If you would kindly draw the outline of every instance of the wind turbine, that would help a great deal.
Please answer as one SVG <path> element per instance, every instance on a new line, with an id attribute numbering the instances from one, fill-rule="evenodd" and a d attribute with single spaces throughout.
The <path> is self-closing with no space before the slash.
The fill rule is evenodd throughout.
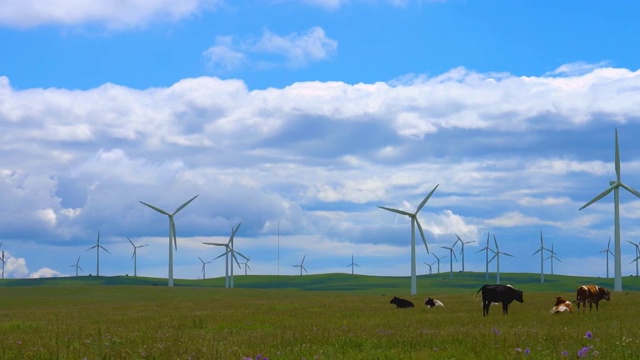
<path id="1" fill-rule="evenodd" d="M 1 254 L 1 258 L 0 259 L 2 262 L 2 279 L 6 278 L 5 277 L 5 251 L 3 250 Z"/>
<path id="2" fill-rule="evenodd" d="M 455 246 L 456 243 L 459 242 L 461 243 L 461 251 L 460 251 L 462 262 L 462 272 L 465 272 L 465 263 L 464 258 L 465 260 L 464 253 L 464 245 L 467 244 L 475 242 L 476 241 L 468 241 L 466 242 L 461 239 L 456 233 L 457 240 L 454 244 L 453 246 Z"/>
<path id="3" fill-rule="evenodd" d="M 626 241 L 628 242 L 635 246 L 636 250 L 636 258 L 629 263 L 637 262 L 636 263 L 636 277 L 639 276 L 638 269 L 638 261 L 640 258 L 640 243 L 635 243 L 630 241 Z"/>
<path id="4" fill-rule="evenodd" d="M 236 234 L 241 225 L 241 222 L 234 228 L 232 228 L 232 232 L 229 239 L 226 243 L 222 243 L 202 242 L 206 245 L 223 246 L 227 249 L 224 253 L 218 256 L 213 260 L 215 260 L 225 255 L 225 288 L 234 288 L 233 275 L 233 261 L 237 262 L 238 268 L 240 265 L 235 254 L 239 255 L 248 261 L 248 258 L 239 252 L 235 251 L 233 246 L 234 242 L 233 242 Z M 231 257 L 231 264 L 229 264 L 229 257 Z"/>
<path id="5" fill-rule="evenodd" d="M 542 232 L 540 232 L 540 239 L 541 245 L 539 249 L 532 254 L 532 256 L 538 253 L 540 253 L 541 263 L 541 283 L 544 283 L 544 252 L 545 250 L 550 251 L 552 251 L 544 247 L 543 238 Z"/>
<path id="6" fill-rule="evenodd" d="M 597 252 L 600 253 L 605 253 L 606 257 L 606 278 L 609 278 L 609 256 L 610 254 L 616 256 L 610 250 L 610 246 L 611 238 L 609 238 L 608 244 L 607 248 L 603 249 L 604 250 Z"/>
<path id="7" fill-rule="evenodd" d="M 379 208 L 399 214 L 407 216 L 411 219 L 411 294 L 414 295 L 417 293 L 416 276 L 416 260 L 415 237 L 415 228 L 417 223 L 417 226 L 425 246 L 427 253 L 429 252 L 426 239 L 421 225 L 417 217 L 418 214 L 435 191 L 439 185 L 438 183 L 434 188 L 423 200 L 419 205 L 414 213 L 407 212 L 407 211 L 390 208 L 386 207 L 378 206 Z"/>
<path id="8" fill-rule="evenodd" d="M 198 256 L 198 259 L 202 262 L 202 266 L 201 273 L 202 271 L 203 280 L 206 279 L 206 271 L 205 273 L 206 264 L 208 264 L 212 262 L 210 261 L 205 262 L 202 258 Z"/>
<path id="9" fill-rule="evenodd" d="M 131 241 L 129 237 L 127 237 L 128 241 L 130 242 L 133 247 L 133 253 L 132 258 L 134 261 L 134 277 L 137 277 L 137 248 L 145 247 L 149 245 L 147 244 L 137 246 Z"/>
<path id="10" fill-rule="evenodd" d="M 486 270 L 485 271 L 487 281 L 489 278 L 489 263 L 493 260 L 493 256 L 490 260 L 489 257 L 489 252 L 490 250 L 493 254 L 494 252 L 494 258 L 496 252 L 492 249 L 490 248 L 489 243 L 489 236 L 490 235 L 488 232 L 487 237 L 487 244 L 484 248 L 480 249 L 477 253 L 482 252 L 480 251 L 485 251 L 486 260 L 485 265 Z"/>
<path id="11" fill-rule="evenodd" d="M 550 251 L 551 255 L 546 259 L 550 259 L 550 265 L 551 263 L 550 270 L 550 274 L 553 275 L 554 275 L 553 265 L 553 261 L 554 259 L 559 261 L 562 262 L 559 258 L 556 257 L 556 254 L 553 249 L 554 249 L 554 245 L 552 242 L 552 246 Z"/>
<path id="12" fill-rule="evenodd" d="M 457 258 L 456 256 L 453 247 L 455 246 L 455 242 L 454 245 L 451 247 L 439 246 L 442 248 L 449 250 L 450 254 L 449 256 L 450 258 L 450 278 L 453 278 L 453 258 L 455 257 L 457 262 Z"/>
<path id="13" fill-rule="evenodd" d="M 350 264 L 346 267 L 351 267 L 352 269 L 352 273 L 351 273 L 353 276 L 354 272 L 354 266 L 356 266 L 360 267 L 359 265 L 354 262 L 354 258 L 352 253 L 352 260 L 351 264 Z"/>
<path id="14" fill-rule="evenodd" d="M 621 254 L 620 231 L 620 215 L 619 192 L 620 186 L 640 199 L 640 193 L 621 182 L 620 169 L 620 159 L 617 128 L 615 131 L 615 164 L 616 180 L 609 181 L 610 187 L 581 207 L 579 211 L 585 208 L 604 197 L 613 191 L 614 193 L 614 220 L 615 250 L 614 258 L 615 262 L 614 269 L 615 267 L 614 291 L 618 292 L 622 292 L 622 275 Z"/>
<path id="15" fill-rule="evenodd" d="M 293 267 L 299 267 L 300 269 L 300 273 L 301 277 L 303 275 L 302 273 L 303 269 L 308 275 L 308 272 L 306 268 L 304 266 L 304 261 L 306 257 L 306 254 L 305 254 L 300 264 L 298 265 L 293 265 Z"/>
<path id="16" fill-rule="evenodd" d="M 97 269 L 96 276 L 100 276 L 99 271 L 99 264 L 100 266 L 99 256 L 100 248 L 108 253 L 110 253 L 107 249 L 100 245 L 99 241 L 100 239 L 100 230 L 98 233 L 97 240 L 97 244 L 93 246 L 86 250 L 87 251 L 91 250 L 95 248 L 97 253 Z"/>
<path id="17" fill-rule="evenodd" d="M 71 265 L 70 267 L 75 267 L 76 269 L 76 275 L 74 276 L 78 277 L 78 269 L 82 271 L 84 270 L 79 266 L 79 264 L 80 256 L 79 256 L 75 265 Z"/>
<path id="18" fill-rule="evenodd" d="M 493 258 L 496 258 L 497 262 L 497 284 L 500 284 L 500 255 L 506 255 L 511 257 L 515 257 L 514 256 L 508 253 L 499 251 L 499 249 L 498 244 L 494 233 L 494 241 L 496 248 L 495 252 L 494 250 L 494 255 L 491 260 L 493 260 Z"/>
<path id="19" fill-rule="evenodd" d="M 246 259 L 244 263 L 242 263 L 244 266 L 245 274 L 243 275 L 247 275 L 247 269 L 250 269 L 250 265 L 249 267 L 248 263 L 250 260 L 251 259 Z"/>
<path id="20" fill-rule="evenodd" d="M 196 198 L 199 196 L 197 195 L 192 198 L 181 205 L 172 213 L 169 213 L 159 208 L 144 202 L 140 201 L 139 202 L 148 207 L 160 213 L 168 216 L 169 220 L 169 253 L 168 276 L 168 286 L 173 286 L 173 256 L 174 246 L 177 252 L 177 243 L 176 228 L 174 220 L 174 216 L 183 209 Z"/>
<path id="21" fill-rule="evenodd" d="M 446 258 L 447 256 L 440 257 L 436 256 L 433 252 L 432 255 L 436 258 L 437 264 L 437 272 L 439 275 L 440 271 L 440 260 Z"/>
<path id="22" fill-rule="evenodd" d="M 431 264 L 428 263 L 423 261 L 423 263 L 429 267 L 429 275 L 433 274 L 432 273 L 432 265 L 436 263 L 435 262 Z"/>

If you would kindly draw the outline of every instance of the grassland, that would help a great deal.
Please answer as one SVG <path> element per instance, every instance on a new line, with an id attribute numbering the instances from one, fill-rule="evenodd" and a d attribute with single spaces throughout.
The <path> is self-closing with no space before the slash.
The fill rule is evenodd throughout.
<path id="1" fill-rule="evenodd" d="M 479 299 L 473 300 L 473 294 L 485 281 L 484 274 L 464 273 L 449 279 L 447 274 L 419 277 L 419 296 L 408 295 L 408 278 L 385 278 L 336 274 L 305 276 L 236 276 L 236 289 L 223 289 L 223 279 L 193 280 L 177 280 L 175 288 L 167 288 L 165 280 L 145 278 L 117 277 L 15 280 L 0 280 L 0 359 L 242 359 L 260 354 L 271 359 L 514 359 L 526 357 L 533 359 L 577 358 L 580 350 L 586 347 L 585 355 L 607 359 L 640 359 L 640 329 L 637 323 L 640 301 L 639 282 L 635 277 L 624 278 L 625 292 L 612 294 L 612 302 L 602 302 L 598 313 L 552 315 L 548 313 L 556 296 L 562 295 L 573 300 L 575 287 L 582 282 L 610 286 L 611 279 L 590 279 L 561 276 L 547 276 L 543 285 L 536 274 L 504 274 L 502 279 L 525 291 L 525 304 L 513 303 L 508 316 L 502 315 L 499 307 L 492 307 L 490 316 L 483 317 Z M 394 294 L 412 300 L 417 308 L 398 310 L 388 302 Z M 422 305 L 426 296 L 436 297 L 445 303 L 445 308 L 427 309 Z"/>

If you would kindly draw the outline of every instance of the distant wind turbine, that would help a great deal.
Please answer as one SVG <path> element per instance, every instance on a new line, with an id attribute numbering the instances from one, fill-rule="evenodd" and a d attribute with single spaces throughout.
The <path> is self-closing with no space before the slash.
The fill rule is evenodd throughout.
<path id="1" fill-rule="evenodd" d="M 581 207 L 579 210 L 581 210 L 601 199 L 613 191 L 614 195 L 614 222 L 615 250 L 614 259 L 615 263 L 614 268 L 615 268 L 614 291 L 618 292 L 622 292 L 622 276 L 620 232 L 620 209 L 619 192 L 620 186 L 640 199 L 640 193 L 637 191 L 621 182 L 620 167 L 620 159 L 617 128 L 615 129 L 615 164 L 616 180 L 611 180 L 609 183 L 610 187 Z"/>
<path id="2" fill-rule="evenodd" d="M 174 216 L 183 209 L 195 199 L 199 196 L 196 195 L 178 207 L 173 213 L 169 213 L 159 208 L 144 202 L 140 201 L 139 202 L 148 207 L 160 213 L 168 216 L 169 222 L 169 253 L 168 276 L 168 286 L 173 286 L 173 256 L 174 246 L 177 252 L 177 241 L 176 228 L 174 220 Z"/>
<path id="3" fill-rule="evenodd" d="M 2 279 L 6 278 L 5 277 L 5 252 L 3 249 L 2 251 L 0 260 L 2 261 Z"/>
<path id="4" fill-rule="evenodd" d="M 244 263 L 241 263 L 244 265 L 244 269 L 245 271 L 244 275 L 247 275 L 247 269 L 250 269 L 250 266 L 248 264 L 250 260 L 251 259 L 246 259 Z"/>
<path id="5" fill-rule="evenodd" d="M 98 231 L 97 242 L 97 244 L 93 246 L 86 250 L 87 251 L 91 250 L 95 248 L 96 249 L 97 257 L 97 267 L 96 276 L 100 276 L 99 270 L 100 260 L 99 254 L 101 249 L 107 252 L 108 253 L 110 253 L 107 249 L 100 245 L 99 241 L 100 239 L 100 231 Z"/>
<path id="6" fill-rule="evenodd" d="M 600 253 L 605 253 L 606 259 L 606 278 L 609 278 L 609 255 L 614 255 L 615 258 L 615 254 L 610 251 L 610 245 L 611 239 L 610 237 L 608 243 L 607 248 L 606 248 L 601 251 L 597 252 Z"/>
<path id="7" fill-rule="evenodd" d="M 532 254 L 532 256 L 538 253 L 540 253 L 541 267 L 541 283 L 544 283 L 544 251 L 550 251 L 550 250 L 544 247 L 543 238 L 542 232 L 540 232 L 540 241 L 541 245 L 539 249 Z"/>
<path id="8" fill-rule="evenodd" d="M 429 253 L 427 242 L 421 225 L 417 216 L 420 211 L 435 191 L 439 185 L 438 183 L 433 189 L 422 201 L 413 213 L 402 210 L 379 206 L 379 208 L 399 214 L 407 216 L 411 219 L 411 294 L 414 295 L 417 293 L 416 268 L 416 256 L 415 227 L 417 226 L 425 246 L 427 253 Z"/>
<path id="9" fill-rule="evenodd" d="M 205 262 L 202 258 L 198 256 L 198 258 L 202 263 L 202 267 L 201 271 L 203 278 L 203 280 L 206 279 L 206 264 L 208 264 L 212 262 L 210 261 Z"/>
<path id="10" fill-rule="evenodd" d="M 302 273 L 303 269 L 306 273 L 308 273 L 307 269 L 304 267 L 304 263 L 306 256 L 306 254 L 305 254 L 300 264 L 298 265 L 293 265 L 293 267 L 297 267 L 300 268 L 300 273 L 301 277 L 303 275 Z"/>
<path id="11" fill-rule="evenodd" d="M 551 255 L 545 259 L 550 259 L 550 274 L 553 275 L 554 275 L 553 265 L 553 261 L 554 259 L 560 261 L 558 262 L 563 262 L 555 255 L 557 255 L 554 251 L 554 245 L 552 242 L 552 246 L 550 252 Z"/>
<path id="12" fill-rule="evenodd" d="M 432 273 L 432 265 L 436 263 L 435 262 L 431 264 L 428 263 L 423 261 L 423 263 L 429 267 L 429 275 L 433 274 Z"/>
<path id="13" fill-rule="evenodd" d="M 433 252 L 432 255 L 436 258 L 437 264 L 437 272 L 439 275 L 440 271 L 440 260 L 441 260 L 447 257 L 447 256 L 440 257 L 436 256 Z"/>
<path id="14" fill-rule="evenodd" d="M 240 269 L 241 268 L 238 260 L 237 259 L 236 254 L 240 255 L 244 259 L 249 260 L 246 256 L 234 250 L 234 239 L 237 232 L 241 225 L 240 222 L 236 227 L 232 229 L 231 235 L 229 239 L 226 243 L 222 243 L 202 242 L 206 245 L 220 246 L 224 246 L 227 251 L 213 259 L 215 260 L 225 255 L 225 288 L 234 288 L 233 267 L 234 260 Z M 231 258 L 231 263 L 229 263 L 229 258 Z"/>
<path id="15" fill-rule="evenodd" d="M 638 269 L 638 261 L 640 258 L 640 243 L 635 243 L 630 241 L 626 241 L 628 242 L 635 246 L 636 250 L 636 258 L 629 263 L 637 262 L 636 263 L 636 277 L 639 276 Z"/>
<path id="16" fill-rule="evenodd" d="M 489 242 L 489 238 L 490 234 L 488 232 L 487 237 L 487 239 L 486 246 L 478 251 L 477 253 L 484 251 L 485 251 L 485 255 L 486 259 L 485 264 L 485 270 L 486 278 L 488 281 L 489 277 L 489 263 L 493 260 L 493 256 L 490 260 L 489 257 L 489 251 L 490 251 L 495 254 L 496 252 L 492 249 L 490 247 Z"/>
<path id="17" fill-rule="evenodd" d="M 500 254 L 512 257 L 514 257 L 514 256 L 508 253 L 499 251 L 499 249 L 498 244 L 494 233 L 494 241 L 496 249 L 494 253 L 494 255 L 492 259 L 496 257 L 497 265 L 497 284 L 500 284 Z"/>
<path id="18" fill-rule="evenodd" d="M 450 254 L 449 256 L 450 260 L 450 278 L 453 278 L 453 262 L 454 256 L 457 262 L 457 258 L 456 256 L 453 248 L 455 245 L 455 243 L 454 242 L 454 246 L 450 247 L 440 246 L 442 248 L 449 250 Z"/>
<path id="19" fill-rule="evenodd" d="M 354 257 L 352 253 L 352 259 L 351 263 L 346 267 L 351 267 L 352 273 L 351 273 L 353 276 L 354 272 L 354 266 L 360 267 L 359 265 L 354 262 Z"/>
<path id="20" fill-rule="evenodd" d="M 462 263 L 462 272 L 465 272 L 465 260 L 464 249 L 464 245 L 467 244 L 475 242 L 476 241 L 463 241 L 456 233 L 457 240 L 454 244 L 453 246 L 455 247 L 456 242 L 460 242 L 461 246 L 461 251 L 460 251 Z"/>
<path id="21" fill-rule="evenodd" d="M 128 241 L 130 242 L 133 247 L 133 253 L 132 258 L 134 261 L 134 277 L 137 277 L 137 249 L 139 248 L 148 246 L 148 244 L 140 245 L 138 246 L 133 243 L 129 237 L 127 237 Z"/>
<path id="22" fill-rule="evenodd" d="M 71 265 L 70 267 L 75 267 L 76 269 L 76 275 L 74 276 L 78 277 L 78 270 L 84 271 L 83 270 L 79 265 L 80 256 L 79 256 L 75 265 Z"/>

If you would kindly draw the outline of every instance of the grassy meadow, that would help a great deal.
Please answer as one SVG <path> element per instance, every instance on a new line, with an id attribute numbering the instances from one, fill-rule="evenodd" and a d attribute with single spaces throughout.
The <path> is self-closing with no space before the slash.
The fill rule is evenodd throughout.
<path id="1" fill-rule="evenodd" d="M 166 280 L 145 278 L 113 277 L 0 280 L 0 359 L 255 359 L 258 354 L 270 359 L 519 359 L 573 359 L 581 357 L 599 357 L 605 359 L 640 359 L 640 328 L 637 320 L 640 314 L 640 281 L 634 277 L 624 277 L 625 292 L 612 294 L 611 302 L 602 301 L 599 312 L 552 315 L 548 313 L 557 295 L 574 300 L 576 287 L 582 283 L 591 283 L 611 287 L 612 279 L 592 279 L 562 276 L 547 276 L 543 285 L 536 274 L 503 274 L 503 280 L 524 291 L 525 303 L 512 303 L 509 315 L 502 315 L 500 306 L 492 306 L 490 315 L 483 318 L 479 293 L 474 302 L 473 295 L 485 281 L 484 274 L 464 273 L 449 279 L 447 274 L 421 276 L 418 283 L 419 295 L 408 295 L 409 280 L 403 277 L 375 277 L 340 274 L 301 276 L 235 276 L 236 289 L 223 289 L 223 279 L 177 280 L 174 288 L 166 288 Z M 411 300 L 417 305 L 412 309 L 397 309 L 388 302 L 395 295 Z M 423 304 L 427 296 L 435 297 L 445 304 L 444 308 L 426 309 Z"/>

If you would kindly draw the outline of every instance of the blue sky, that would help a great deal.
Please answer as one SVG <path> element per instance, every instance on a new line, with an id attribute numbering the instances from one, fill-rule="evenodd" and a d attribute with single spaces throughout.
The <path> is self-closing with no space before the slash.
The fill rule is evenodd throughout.
<path id="1" fill-rule="evenodd" d="M 516 257 L 500 259 L 503 272 L 539 272 L 540 231 L 556 252 L 555 274 L 606 276 L 604 249 L 613 233 L 613 200 L 611 195 L 581 211 L 577 209 L 605 189 L 614 172 L 614 130 L 619 132 L 623 183 L 640 189 L 640 74 L 634 36 L 640 29 L 634 18 L 640 6 L 633 2 L 606 4 L 594 1 L 460 1 L 380 0 L 130 1 L 116 9 L 110 3 L 57 0 L 52 8 L 28 2 L 0 0 L 0 124 L 2 135 L 0 165 L 0 240 L 6 255 L 6 277 L 72 276 L 78 255 L 83 274 L 96 273 L 96 252 L 86 252 L 101 231 L 101 244 L 112 253 L 101 253 L 101 275 L 133 274 L 132 248 L 127 239 L 150 246 L 138 250 L 138 275 L 167 277 L 167 219 L 138 203 L 144 201 L 170 211 L 198 193 L 199 197 L 177 215 L 178 249 L 175 255 L 175 277 L 200 278 L 200 257 L 209 261 L 221 252 L 201 243 L 224 241 L 241 221 L 235 248 L 251 258 L 251 274 L 296 274 L 303 255 L 309 273 L 348 272 L 353 253 L 360 273 L 374 275 L 409 275 L 409 220 L 377 208 L 381 206 L 413 210 L 437 183 L 439 187 L 419 215 L 431 252 L 444 257 L 458 234 L 466 242 L 465 270 L 484 271 L 484 253 L 477 253 L 485 244 L 487 233 L 495 234 L 502 250 Z M 623 275 L 635 274 L 635 248 L 626 241 L 640 242 L 640 200 L 623 191 L 621 197 Z M 418 273 L 427 273 L 435 258 L 418 241 Z M 225 263 L 219 259 L 207 265 L 207 276 L 223 276 Z M 440 264 L 441 273 L 449 270 L 448 258 Z"/>

